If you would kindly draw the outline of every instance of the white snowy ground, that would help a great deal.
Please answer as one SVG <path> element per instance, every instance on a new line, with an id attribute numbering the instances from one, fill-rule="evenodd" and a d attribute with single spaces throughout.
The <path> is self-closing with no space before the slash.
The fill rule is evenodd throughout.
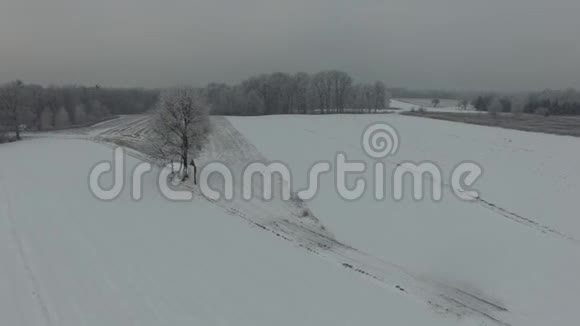
<path id="1" fill-rule="evenodd" d="M 578 211 L 578 197 L 580 189 L 580 138 L 533 133 L 403 116 L 381 115 L 234 117 L 228 118 L 236 128 L 270 160 L 282 161 L 291 165 L 296 189 L 304 187 L 309 166 L 320 160 L 333 160 L 337 151 L 345 152 L 350 160 L 364 160 L 371 165 L 375 162 L 364 155 L 360 145 L 362 130 L 374 121 L 386 121 L 398 130 L 401 140 L 399 152 L 386 160 L 389 176 L 398 162 L 428 160 L 439 164 L 444 172 L 444 182 L 449 183 L 449 174 L 455 165 L 465 160 L 476 161 L 482 165 L 484 174 L 476 185 L 481 195 L 481 201 L 466 203 L 455 198 L 448 187 L 441 202 L 413 202 L 408 193 L 404 201 L 396 202 L 389 198 L 378 202 L 373 199 L 370 190 L 363 200 L 349 202 L 341 199 L 334 190 L 332 173 L 321 177 L 321 191 L 308 205 L 317 217 L 340 241 L 430 280 L 461 289 L 505 308 L 507 312 L 497 312 L 493 315 L 503 323 L 522 326 L 574 325 L 579 323 L 578 306 L 580 299 L 580 222 Z M 368 172 L 366 180 L 373 180 Z"/>
<path id="2" fill-rule="evenodd" d="M 167 201 L 158 194 L 154 172 L 144 177 L 144 198 L 139 202 L 131 201 L 128 186 L 117 200 L 103 203 L 91 195 L 87 183 L 89 169 L 98 162 L 111 159 L 111 148 L 85 140 L 81 134 L 38 138 L 0 146 L 0 324 L 13 326 L 146 325 L 437 325 L 472 324 L 472 320 L 439 313 L 414 297 L 401 295 L 399 290 L 380 287 L 359 274 L 332 264 L 305 250 L 229 214 L 220 207 L 198 197 L 193 202 L 179 203 Z M 128 171 L 140 161 L 128 156 L 126 164 Z"/>
<path id="3" fill-rule="evenodd" d="M 86 180 L 91 166 L 112 156 L 110 141 L 147 150 L 148 117 L 128 116 L 93 128 L 46 134 L 42 137 L 0 147 L 0 324 L 14 325 L 363 325 L 376 324 L 415 325 L 577 325 L 577 304 L 580 300 L 580 245 L 580 228 L 575 205 L 580 179 L 575 173 L 580 162 L 579 139 L 392 115 L 337 115 L 228 118 L 238 131 L 225 118 L 213 117 L 214 131 L 201 161 L 222 160 L 238 170 L 251 160 L 282 160 L 292 166 L 298 189 L 305 180 L 307 168 L 317 160 L 333 159 L 336 151 L 346 152 L 350 159 L 367 159 L 360 148 L 360 135 L 364 127 L 375 120 L 385 120 L 397 128 L 401 136 L 400 152 L 386 161 L 389 171 L 402 160 L 430 160 L 439 163 L 446 173 L 459 161 L 469 159 L 481 162 L 486 172 L 478 184 L 483 200 L 469 204 L 458 201 L 447 190 L 441 203 L 365 199 L 355 202 L 344 202 L 334 191 L 331 175 L 323 176 L 320 195 L 307 204 L 317 219 L 303 221 L 295 216 L 297 207 L 292 203 L 252 201 L 210 202 L 198 196 L 192 203 L 172 203 L 159 196 L 152 173 L 145 178 L 145 198 L 138 203 L 130 200 L 128 187 L 118 200 L 106 204 L 90 196 Z M 128 170 L 139 161 L 129 156 Z"/>

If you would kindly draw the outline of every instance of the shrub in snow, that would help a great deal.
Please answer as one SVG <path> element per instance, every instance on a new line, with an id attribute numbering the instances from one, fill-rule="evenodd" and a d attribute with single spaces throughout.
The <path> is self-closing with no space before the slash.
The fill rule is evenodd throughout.
<path id="1" fill-rule="evenodd" d="M 300 213 L 300 217 L 306 218 L 307 217 L 312 217 L 312 214 L 310 210 L 306 208 L 303 208 Z"/>

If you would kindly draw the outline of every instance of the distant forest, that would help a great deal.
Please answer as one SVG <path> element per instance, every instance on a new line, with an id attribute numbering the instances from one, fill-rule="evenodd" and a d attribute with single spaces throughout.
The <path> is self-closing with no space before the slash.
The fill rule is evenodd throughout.
<path id="1" fill-rule="evenodd" d="M 438 99 L 457 99 L 459 109 L 467 109 L 470 103 L 477 111 L 486 111 L 493 114 L 503 112 L 549 115 L 580 115 L 580 92 L 573 89 L 561 90 L 545 90 L 541 92 L 509 94 L 442 91 L 435 90 L 421 91 L 398 88 L 388 88 L 383 81 L 356 83 L 347 72 L 332 70 L 313 74 L 305 73 L 286 74 L 280 72 L 255 76 L 233 85 L 222 83 L 211 83 L 199 89 L 208 103 L 212 114 L 219 115 L 321 114 L 344 113 L 377 113 L 389 109 L 390 98 L 414 98 L 433 99 L 433 103 L 439 103 Z M 16 139 L 20 139 L 20 133 L 25 130 L 34 131 L 50 130 L 87 125 L 108 119 L 115 115 L 144 113 L 154 108 L 158 101 L 160 91 L 155 89 L 90 87 L 78 86 L 42 86 L 15 81 L 0 86 L 0 136 L 5 142 L 8 134 L 15 134 Z"/>
<path id="2" fill-rule="evenodd" d="M 46 87 L 14 81 L 0 87 L 0 129 L 15 132 L 18 139 L 21 129 L 41 131 L 42 130 L 50 130 L 93 123 L 103 120 L 115 115 L 142 113 L 152 108 L 158 100 L 158 90 L 105 88 L 97 86 L 93 87 L 72 86 Z"/>
<path id="3" fill-rule="evenodd" d="M 387 108 L 391 96 L 384 82 L 380 81 L 369 83 L 354 83 L 353 79 L 346 72 L 334 71 L 324 71 L 314 74 L 303 73 L 289 74 L 280 72 L 252 77 L 234 85 L 219 83 L 210 83 L 204 90 L 212 110 L 212 114 L 233 115 L 305 114 L 356 113 L 369 113 L 378 112 Z"/>
<path id="4" fill-rule="evenodd" d="M 472 101 L 473 106 L 479 111 L 502 112 L 540 114 L 545 116 L 554 115 L 580 115 L 580 92 L 573 89 L 565 90 L 547 90 L 525 94 L 505 95 L 486 94 L 475 97 Z"/>

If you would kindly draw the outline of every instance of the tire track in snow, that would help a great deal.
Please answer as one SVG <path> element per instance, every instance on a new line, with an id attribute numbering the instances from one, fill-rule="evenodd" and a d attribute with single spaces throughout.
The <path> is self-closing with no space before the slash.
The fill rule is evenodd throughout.
<path id="1" fill-rule="evenodd" d="M 230 207 L 226 204 L 205 198 L 196 188 L 188 187 L 199 196 L 221 207 L 233 215 L 262 230 L 267 231 L 278 237 L 295 244 L 311 253 L 354 272 L 386 288 L 397 291 L 403 295 L 409 295 L 419 302 L 426 303 L 440 313 L 463 317 L 469 316 L 479 321 L 480 325 L 485 325 L 489 322 L 504 326 L 511 326 L 502 320 L 494 314 L 509 312 L 506 308 L 487 299 L 476 296 L 463 290 L 417 276 L 400 266 L 385 261 L 345 244 L 334 238 L 317 232 L 306 226 L 285 219 L 278 221 L 268 221 L 244 211 Z"/>
<path id="2" fill-rule="evenodd" d="M 40 288 L 40 284 L 31 266 L 30 261 L 27 255 L 21 238 L 18 233 L 14 219 L 9 193 L 4 189 L 3 184 L 5 184 L 2 176 L 0 173 L 0 198 L 3 198 L 5 205 L 5 210 L 10 230 L 11 235 L 27 277 L 33 290 L 32 295 L 37 303 L 42 315 L 45 326 L 54 326 L 49 311 L 48 306 L 43 298 Z"/>
<path id="3" fill-rule="evenodd" d="M 524 216 L 509 210 L 497 204 L 479 197 L 472 197 L 473 202 L 478 204 L 484 208 L 489 210 L 495 214 L 540 232 L 543 234 L 548 234 L 558 238 L 570 241 L 580 246 L 580 240 L 553 227 L 540 223 L 533 219 Z M 381 161 L 395 167 L 402 167 L 402 162 L 388 159 L 384 159 Z M 366 155 L 361 147 L 343 143 L 341 141 L 341 144 L 357 150 Z M 455 191 L 453 187 L 444 180 L 440 180 L 442 185 L 450 191 Z M 339 142 L 338 138 L 322 135 L 322 137 L 332 141 Z M 320 133 L 310 129 L 303 129 L 306 131 L 320 137 Z M 420 171 L 409 171 L 412 172 L 422 172 Z M 406 167 L 407 170 L 410 170 Z"/>
<path id="4" fill-rule="evenodd" d="M 275 236 L 291 242 L 328 261 L 335 263 L 377 283 L 381 286 L 394 290 L 403 295 L 409 295 L 441 312 L 458 316 L 470 316 L 478 320 L 483 324 L 490 322 L 505 326 L 510 325 L 497 318 L 493 314 L 507 312 L 507 309 L 488 300 L 458 289 L 417 276 L 400 266 L 380 259 L 350 246 L 338 240 L 321 225 L 313 225 L 309 220 L 305 222 L 295 215 L 290 213 L 291 209 L 287 211 L 287 216 L 279 216 L 271 214 L 259 201 L 257 205 L 245 203 L 222 201 L 205 199 L 221 207 L 230 213 L 263 230 L 271 232 Z M 219 159 L 224 160 L 230 164 L 232 160 L 245 161 L 267 161 L 249 141 L 228 121 L 221 117 L 213 120 L 219 124 L 219 136 L 210 136 L 209 152 L 217 153 Z M 189 187 L 199 196 L 205 198 L 197 188 Z M 235 167 L 244 166 L 238 163 Z"/>
<path id="5" fill-rule="evenodd" d="M 580 246 L 580 240 L 573 237 L 557 230 L 547 225 L 542 224 L 536 221 L 513 212 L 484 199 L 480 197 L 474 197 L 473 199 L 479 203 L 483 207 L 488 209 L 497 214 L 501 215 L 506 218 L 531 228 L 533 228 L 545 234 L 551 234 L 558 237 L 571 241 Z"/>

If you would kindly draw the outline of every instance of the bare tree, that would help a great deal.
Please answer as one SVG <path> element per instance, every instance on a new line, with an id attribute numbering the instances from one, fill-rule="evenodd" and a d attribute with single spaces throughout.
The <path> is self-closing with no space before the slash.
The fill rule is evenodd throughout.
<path id="1" fill-rule="evenodd" d="M 347 108 L 352 111 L 360 113 L 378 111 L 386 108 L 390 103 L 390 95 L 384 83 L 379 81 L 373 84 L 359 84 L 353 85 L 353 79 L 345 72 L 334 70 L 328 70 L 312 75 L 305 73 L 299 73 L 292 75 L 280 72 L 255 76 L 245 80 L 240 84 L 229 86 L 225 84 L 210 83 L 204 90 L 214 114 L 232 114 L 245 115 L 268 114 L 344 113 Z"/>
<path id="2" fill-rule="evenodd" d="M 313 91 L 317 100 L 316 104 L 322 114 L 329 113 L 332 107 L 333 101 L 333 79 L 330 72 L 326 71 L 317 73 L 314 77 L 312 81 Z"/>
<path id="3" fill-rule="evenodd" d="M 57 87 L 51 86 L 45 90 L 45 97 L 46 107 L 50 110 L 51 114 L 50 115 L 51 119 L 52 119 L 50 123 L 52 128 L 56 127 L 56 119 L 58 110 L 61 106 L 62 100 L 61 96 L 60 91 Z"/>
<path id="4" fill-rule="evenodd" d="M 76 123 L 85 123 L 87 120 L 87 115 L 85 107 L 82 103 L 77 103 L 74 110 L 74 115 Z"/>
<path id="5" fill-rule="evenodd" d="M 194 166 L 196 165 L 193 160 L 197 155 L 203 145 L 209 130 L 209 109 L 205 99 L 200 91 L 191 88 L 183 87 L 164 91 L 160 97 L 159 106 L 155 122 L 154 133 L 157 137 L 156 142 L 156 150 L 159 157 L 166 160 L 178 159 L 181 162 L 182 182 L 189 178 L 188 167 L 190 157 Z M 194 170 L 194 184 L 197 184 L 197 178 Z"/>
<path id="6" fill-rule="evenodd" d="M 16 136 L 16 140 L 21 140 L 20 130 L 20 126 L 24 118 L 24 109 L 21 104 L 21 90 L 24 84 L 20 81 L 15 81 L 7 84 L 0 88 L 0 114 L 2 118 L 12 129 Z"/>
<path id="7" fill-rule="evenodd" d="M 382 110 L 384 109 L 386 104 L 387 92 L 385 84 L 381 81 L 377 81 L 374 85 L 374 98 L 375 102 L 374 106 L 374 110 L 375 114 L 378 110 Z"/>
<path id="8" fill-rule="evenodd" d="M 28 110 L 31 115 L 31 126 L 37 130 L 42 130 L 42 118 L 43 112 L 45 108 L 44 97 L 44 90 L 42 86 L 36 85 L 25 85 L 23 91 L 23 103 L 28 109 Z"/>
<path id="9" fill-rule="evenodd" d="M 63 128 L 70 125 L 71 123 L 71 119 L 69 113 L 65 108 L 64 106 L 60 107 L 58 111 L 56 112 L 56 116 L 54 120 L 55 122 L 55 127 L 58 128 Z"/>
<path id="10" fill-rule="evenodd" d="M 511 111 L 514 116 L 519 116 L 524 112 L 524 108 L 526 103 L 524 96 L 517 95 L 512 98 L 512 100 Z"/>
<path id="11" fill-rule="evenodd" d="M 493 101 L 495 97 L 491 94 L 487 94 L 489 95 L 484 95 L 478 96 L 472 101 L 472 105 L 475 107 L 476 111 L 488 111 L 490 105 Z"/>
<path id="12" fill-rule="evenodd" d="M 39 114 L 41 114 L 40 119 L 40 126 L 39 130 L 45 129 L 49 129 L 53 128 L 52 123 L 53 119 L 53 115 L 51 110 L 47 107 Z"/>
<path id="13" fill-rule="evenodd" d="M 488 113 L 493 117 L 495 118 L 497 117 L 499 112 L 502 112 L 502 105 L 500 99 L 496 98 L 494 98 L 491 103 L 488 109 Z"/>
<path id="14" fill-rule="evenodd" d="M 343 113 L 347 103 L 348 95 L 351 90 L 352 84 L 352 79 L 347 73 L 339 71 L 330 71 L 326 73 L 328 77 L 331 81 L 333 96 L 332 103 L 334 107 L 335 112 L 339 113 Z"/>
<path id="15" fill-rule="evenodd" d="M 97 121 L 101 120 L 106 117 L 110 115 L 109 109 L 98 100 L 92 100 L 90 104 L 90 116 L 92 120 Z"/>
<path id="16" fill-rule="evenodd" d="M 354 96 L 355 106 L 359 109 L 361 113 L 368 112 L 366 113 L 371 113 L 377 103 L 375 93 L 375 89 L 374 85 L 368 84 L 360 84 L 355 87 L 355 92 Z"/>
<path id="17" fill-rule="evenodd" d="M 436 98 L 434 98 L 433 100 L 432 98 L 432 103 L 433 107 L 437 108 L 440 103 L 440 99 Z"/>
<path id="18" fill-rule="evenodd" d="M 293 76 L 293 85 L 295 89 L 294 109 L 297 113 L 306 114 L 308 110 L 309 105 L 309 101 L 310 77 L 307 73 L 298 73 Z"/>
<path id="19" fill-rule="evenodd" d="M 264 104 L 262 99 L 256 91 L 252 91 L 245 95 L 240 94 L 240 90 L 235 94 L 238 94 L 242 103 L 242 107 L 246 115 L 250 115 L 263 114 L 264 110 Z"/>

